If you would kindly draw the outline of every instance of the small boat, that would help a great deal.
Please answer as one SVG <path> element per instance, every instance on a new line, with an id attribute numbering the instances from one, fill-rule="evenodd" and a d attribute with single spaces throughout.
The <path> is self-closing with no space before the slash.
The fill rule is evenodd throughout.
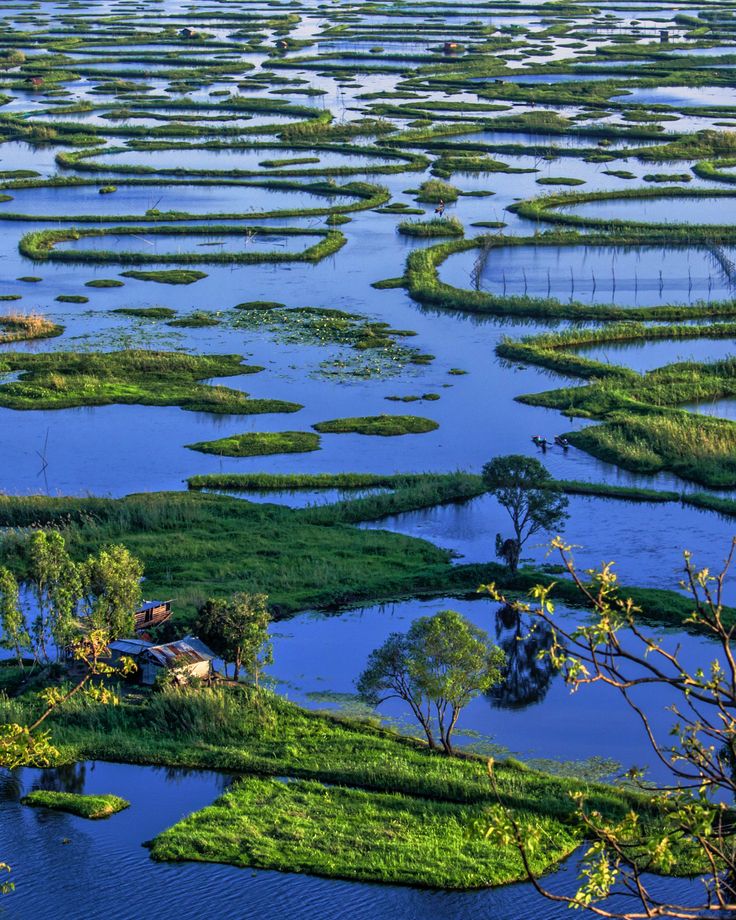
<path id="1" fill-rule="evenodd" d="M 559 446 L 563 448 L 563 450 L 567 450 L 569 447 L 569 442 L 567 438 L 558 434 L 554 439 L 554 443 Z"/>

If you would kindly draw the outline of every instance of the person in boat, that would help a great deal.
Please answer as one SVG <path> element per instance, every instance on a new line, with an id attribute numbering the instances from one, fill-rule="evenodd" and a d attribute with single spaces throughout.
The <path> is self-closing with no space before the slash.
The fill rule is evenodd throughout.
<path id="1" fill-rule="evenodd" d="M 440 199 L 439 203 L 435 209 L 435 214 L 441 216 L 443 215 L 445 208 L 445 203 L 443 199 Z"/>
<path id="2" fill-rule="evenodd" d="M 560 435 L 556 435 L 554 440 L 557 445 L 562 447 L 565 450 L 567 450 L 569 446 L 569 442 L 567 438 Z"/>
<path id="3" fill-rule="evenodd" d="M 546 452 L 548 442 L 546 438 L 536 435 L 532 437 L 532 442 Z"/>

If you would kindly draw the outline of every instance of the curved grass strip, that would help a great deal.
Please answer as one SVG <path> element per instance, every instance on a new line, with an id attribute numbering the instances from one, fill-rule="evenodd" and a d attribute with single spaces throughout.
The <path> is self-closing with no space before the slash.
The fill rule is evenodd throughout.
<path id="1" fill-rule="evenodd" d="M 650 186 L 599 192 L 571 192 L 554 194 L 526 200 L 509 205 L 506 209 L 526 219 L 575 227 L 588 227 L 615 233 L 618 229 L 656 230 L 669 235 L 669 242 L 724 241 L 736 239 L 736 226 L 732 224 L 724 225 L 704 224 L 650 223 L 625 219 L 598 218 L 559 212 L 558 208 L 598 201 L 611 201 L 645 199 L 666 199 L 733 198 L 736 210 L 736 191 L 709 188 L 655 187 Z"/>
<path id="2" fill-rule="evenodd" d="M 91 795 L 41 790 L 34 790 L 21 798 L 21 804 L 34 807 L 41 807 L 69 813 L 88 819 L 101 819 L 106 818 L 129 807 L 131 803 L 118 796 L 107 794 Z"/>
<path id="3" fill-rule="evenodd" d="M 529 237 L 493 235 L 454 241 L 414 251 L 407 256 L 403 285 L 413 299 L 420 303 L 441 309 L 498 316 L 607 321 L 634 320 L 673 320 L 736 316 L 736 300 L 690 304 L 671 304 L 648 307 L 620 307 L 614 304 L 591 305 L 580 301 L 562 301 L 551 297 L 505 296 L 455 287 L 440 281 L 437 268 L 452 254 L 473 249 L 531 245 L 536 246 L 607 246 L 618 245 L 641 246 L 672 242 L 668 233 L 649 230 L 644 233 L 620 230 L 615 236 L 601 234 L 551 231 Z"/>
<path id="4" fill-rule="evenodd" d="M 113 227 L 32 231 L 24 235 L 18 243 L 21 254 L 35 261 L 52 261 L 81 264 L 243 264 L 289 262 L 316 262 L 337 252 L 347 241 L 339 230 L 306 229 L 289 227 L 237 226 L 155 226 L 143 227 L 126 225 Z M 301 252 L 272 251 L 268 252 L 248 251 L 235 253 L 219 252 L 153 253 L 130 251 L 100 250 L 54 250 L 55 244 L 91 237 L 177 235 L 248 236 L 261 233 L 271 236 L 278 235 L 318 237 L 320 241 Z"/>
<path id="5" fill-rule="evenodd" d="M 190 449 L 209 454 L 232 457 L 244 457 L 290 453 L 297 453 L 314 451 L 320 449 L 320 436 L 309 432 L 287 431 L 283 432 L 254 432 L 231 436 L 211 441 L 198 442 L 186 445 Z"/>
<path id="6" fill-rule="evenodd" d="M 435 218 L 425 221 L 401 221 L 397 226 L 397 232 L 402 235 L 421 238 L 462 237 L 464 233 L 464 228 L 460 220 L 454 216 L 447 218 Z"/>
<path id="7" fill-rule="evenodd" d="M 264 170 L 240 169 L 214 170 L 210 169 L 160 168 L 138 165 L 118 165 L 96 162 L 93 157 L 104 154 L 129 153 L 133 150 L 143 151 L 150 150 L 242 150 L 273 149 L 274 143 L 229 145 L 218 143 L 184 145 L 159 142 L 146 144 L 140 143 L 124 147 L 86 149 L 57 153 L 56 159 L 59 166 L 66 169 L 121 174 L 175 176 L 229 177 L 233 178 L 264 177 Z M 318 168 L 296 168 L 279 170 L 279 177 L 338 176 L 397 173 L 424 170 L 430 161 L 422 153 L 400 152 L 392 148 L 373 146 L 360 146 L 348 144 L 321 144 L 313 142 L 302 144 L 295 141 L 284 146 L 285 151 L 305 149 L 352 155 L 374 156 L 395 161 L 389 164 L 354 166 L 338 166 Z"/>
<path id="8" fill-rule="evenodd" d="M 154 222 L 237 220 L 326 216 L 376 208 L 390 199 L 390 193 L 382 186 L 360 181 L 337 185 L 332 181 L 304 183 L 288 180 L 241 181 L 233 179 L 154 180 L 141 178 L 122 177 L 115 180 L 118 186 L 162 188 L 212 187 L 259 188 L 276 191 L 290 191 L 333 198 L 355 198 L 359 200 L 318 207 L 240 212 L 215 212 L 199 214 L 182 211 L 167 211 L 151 210 L 142 215 L 126 214 L 110 215 L 37 215 L 7 212 L 0 209 L 0 220 L 17 221 L 57 222 L 61 220 L 75 224 L 81 223 L 136 222 L 143 220 Z M 65 176 L 44 180 L 37 179 L 0 185 L 0 189 L 11 194 L 0 196 L 4 200 L 11 200 L 13 190 L 100 187 L 100 181 L 78 177 Z"/>
<path id="9" fill-rule="evenodd" d="M 211 386 L 200 381 L 215 377 L 237 376 L 259 372 L 262 367 L 243 365 L 240 355 L 210 355 L 194 356 L 172 352 L 128 350 L 113 352 L 0 353 L 0 373 L 19 372 L 19 379 L 0 385 L 0 406 L 19 410 L 54 409 L 120 404 L 158 406 L 178 406 L 183 409 L 218 414 L 257 414 L 269 412 L 293 412 L 303 407 L 298 404 L 278 400 L 249 399 L 246 393 L 222 386 Z"/>
<path id="10" fill-rule="evenodd" d="M 700 178 L 712 181 L 717 181 L 732 184 L 736 184 L 736 173 L 725 171 L 736 166 L 736 158 L 732 158 L 716 160 L 704 160 L 697 163 L 692 167 L 692 171 Z"/>
<path id="11" fill-rule="evenodd" d="M 155 838 L 150 855 L 156 860 L 216 862 L 329 877 L 443 889 L 465 889 L 505 884 L 527 877 L 520 855 L 488 844 L 484 829 L 500 806 L 486 803 L 473 805 L 426 799 L 395 792 L 379 793 L 303 780 L 285 783 L 276 779 L 246 778 L 210 806 L 184 819 Z M 550 816 L 520 809 L 513 813 L 522 828 L 541 827 L 546 845 L 534 852 L 532 871 L 539 874 L 571 853 L 581 842 L 581 832 Z"/>
<path id="12" fill-rule="evenodd" d="M 355 433 L 363 435 L 394 436 L 425 433 L 435 430 L 439 427 L 438 423 L 426 418 L 406 415 L 380 415 L 365 417 L 348 417 L 317 423 L 312 426 L 315 430 L 321 433 Z"/>
<path id="13" fill-rule="evenodd" d="M 585 344 L 665 338 L 679 339 L 705 337 L 732 338 L 736 330 L 736 323 L 696 326 L 649 326 L 625 323 L 607 329 L 581 330 L 538 336 L 515 342 L 503 341 L 496 349 L 501 357 L 531 363 L 589 381 L 588 386 L 564 388 L 516 398 L 522 403 L 556 409 L 569 416 L 600 421 L 604 424 L 569 433 L 568 440 L 575 446 L 603 460 L 640 473 L 669 472 L 712 488 L 736 487 L 736 423 L 680 409 L 682 404 L 736 397 L 736 358 L 707 363 L 681 362 L 640 374 L 623 366 L 609 365 L 568 352 Z"/>

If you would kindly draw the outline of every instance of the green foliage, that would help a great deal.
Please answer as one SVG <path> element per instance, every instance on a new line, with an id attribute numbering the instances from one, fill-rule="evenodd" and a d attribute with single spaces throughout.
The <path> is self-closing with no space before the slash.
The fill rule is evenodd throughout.
<path id="1" fill-rule="evenodd" d="M 234 680 L 238 681 L 241 670 L 257 687 L 264 668 L 273 662 L 273 653 L 268 628 L 271 618 L 268 607 L 268 597 L 263 594 L 249 594 L 240 592 L 227 599 L 220 598 L 210 599 L 199 609 L 197 620 L 197 629 L 200 636 L 225 662 L 232 662 L 234 666 Z"/>
<path id="2" fill-rule="evenodd" d="M 439 179 L 432 179 L 424 181 L 420 186 L 416 198 L 417 201 L 429 203 L 450 202 L 456 201 L 460 193 L 456 187 Z"/>
<path id="3" fill-rule="evenodd" d="M 342 418 L 318 423 L 312 426 L 317 431 L 321 433 L 356 433 L 364 435 L 394 436 L 423 433 L 435 430 L 439 427 L 438 423 L 423 417 L 395 415 L 379 415 L 381 416 Z"/>
<path id="4" fill-rule="evenodd" d="M 239 355 L 215 355 L 193 356 L 179 353 L 129 350 L 114 352 L 3 353 L 0 357 L 0 371 L 20 371 L 20 379 L 0 385 L 0 405 L 16 409 L 54 409 L 78 406 L 121 404 L 159 405 L 177 405 L 184 409 L 222 414 L 250 414 L 268 412 L 293 412 L 300 408 L 297 404 L 268 399 L 250 399 L 241 391 L 221 386 L 211 386 L 198 382 L 211 377 L 234 376 L 258 372 L 261 368 L 242 364 Z"/>
<path id="5" fill-rule="evenodd" d="M 184 285 L 190 284 L 207 277 L 207 273 L 195 270 L 173 269 L 168 270 L 130 270 L 121 273 L 123 277 L 132 278 L 138 280 L 169 284 Z"/>
<path id="6" fill-rule="evenodd" d="M 425 238 L 436 237 L 460 237 L 464 235 L 464 229 L 460 220 L 454 216 L 447 218 L 436 218 L 426 221 L 402 221 L 397 226 L 397 230 L 401 235 Z"/>
<path id="7" fill-rule="evenodd" d="M 485 486 L 507 512 L 511 520 L 514 532 L 512 540 L 503 540 L 499 533 L 496 537 L 496 554 L 506 561 L 513 573 L 517 570 L 523 545 L 536 533 L 553 530 L 562 526 L 567 517 L 568 499 L 556 489 L 553 478 L 538 460 L 521 455 L 511 455 L 495 458 L 483 466 L 482 477 Z"/>
<path id="8" fill-rule="evenodd" d="M 524 876 L 520 858 L 508 847 L 500 851 L 485 841 L 483 821 L 489 822 L 495 806 L 472 806 L 425 800 L 399 793 L 374 793 L 304 781 L 284 783 L 273 779 L 247 778 L 211 806 L 187 818 L 155 839 L 152 850 L 154 860 L 225 862 L 237 865 L 358 880 L 448 889 L 504 884 Z M 578 843 L 577 833 L 553 820 L 522 812 L 518 817 L 526 826 L 539 822 L 547 837 L 547 847 L 532 860 L 536 871 L 542 871 L 571 852 Z"/>
<path id="9" fill-rule="evenodd" d="M 239 457 L 305 452 L 318 450 L 320 446 L 320 439 L 318 435 L 308 432 L 287 431 L 283 432 L 251 432 L 239 435 L 235 435 L 211 441 L 194 443 L 186 446 L 200 452 L 224 456 Z"/>
<path id="10" fill-rule="evenodd" d="M 130 803 L 124 799 L 114 795 L 105 794 L 91 795 L 42 790 L 34 790 L 23 797 L 20 803 L 28 806 L 41 807 L 70 813 L 87 819 L 99 819 L 106 818 L 129 807 Z"/>
<path id="11" fill-rule="evenodd" d="M 436 748 L 435 729 L 445 754 L 453 755 L 452 736 L 462 709 L 476 696 L 501 683 L 505 655 L 501 649 L 491 644 L 486 633 L 466 620 L 458 612 L 447 610 L 430 617 L 421 617 L 414 621 L 406 634 L 392 633 L 380 648 L 373 651 L 357 683 L 358 692 L 365 701 L 376 707 L 389 698 L 397 698 L 407 703 L 426 736 L 430 749 Z"/>

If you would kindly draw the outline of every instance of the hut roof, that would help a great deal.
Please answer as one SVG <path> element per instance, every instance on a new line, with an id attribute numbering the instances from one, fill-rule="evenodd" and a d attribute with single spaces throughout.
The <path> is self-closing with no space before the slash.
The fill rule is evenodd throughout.
<path id="1" fill-rule="evenodd" d="M 212 660 L 215 656 L 202 644 L 202 649 L 208 651 L 208 655 L 191 645 L 186 639 L 161 645 L 148 647 L 146 653 L 154 662 L 164 667 L 170 667 L 191 664 L 195 664 Z"/>

